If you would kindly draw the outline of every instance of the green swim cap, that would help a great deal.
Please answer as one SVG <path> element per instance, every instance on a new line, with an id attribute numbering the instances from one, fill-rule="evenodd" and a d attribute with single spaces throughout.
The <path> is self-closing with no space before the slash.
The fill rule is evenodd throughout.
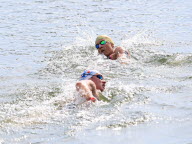
<path id="1" fill-rule="evenodd" d="M 108 42 L 112 43 L 114 46 L 114 42 L 109 36 L 105 35 L 100 35 L 96 38 L 95 45 L 97 42 L 98 41 L 102 39 L 106 40 Z"/>

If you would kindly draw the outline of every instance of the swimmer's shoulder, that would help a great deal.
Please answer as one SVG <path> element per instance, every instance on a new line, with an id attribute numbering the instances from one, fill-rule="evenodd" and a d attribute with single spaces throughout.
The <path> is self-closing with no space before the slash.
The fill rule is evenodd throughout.
<path id="1" fill-rule="evenodd" d="M 116 48 L 115 46 L 115 51 L 113 52 L 118 53 L 124 54 L 122 53 L 124 53 L 124 49 L 122 47 L 118 46 Z"/>
<path id="2" fill-rule="evenodd" d="M 82 80 L 77 82 L 76 81 L 76 85 L 88 84 L 92 84 L 94 82 L 90 80 Z"/>

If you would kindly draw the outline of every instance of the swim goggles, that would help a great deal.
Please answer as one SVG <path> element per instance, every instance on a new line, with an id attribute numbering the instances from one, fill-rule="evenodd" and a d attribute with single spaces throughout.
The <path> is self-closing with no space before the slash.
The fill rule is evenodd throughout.
<path id="1" fill-rule="evenodd" d="M 103 76 L 101 75 L 94 75 L 92 76 L 96 76 L 98 79 L 103 80 Z"/>
<path id="2" fill-rule="evenodd" d="M 104 45 L 108 42 L 104 40 L 102 41 L 98 44 L 95 45 L 95 46 L 97 49 L 101 47 L 98 45 Z"/>

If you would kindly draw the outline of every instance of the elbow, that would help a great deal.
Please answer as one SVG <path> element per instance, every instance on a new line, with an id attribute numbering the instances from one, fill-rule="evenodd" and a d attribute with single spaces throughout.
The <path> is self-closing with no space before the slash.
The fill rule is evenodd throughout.
<path id="1" fill-rule="evenodd" d="M 76 83 L 76 89 L 79 90 L 82 85 L 82 83 L 80 81 Z"/>

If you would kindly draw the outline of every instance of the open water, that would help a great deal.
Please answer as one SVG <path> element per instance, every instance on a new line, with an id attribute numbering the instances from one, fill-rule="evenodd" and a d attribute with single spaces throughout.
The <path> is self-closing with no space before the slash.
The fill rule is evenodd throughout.
<path id="1" fill-rule="evenodd" d="M 0 144 L 7 144 L 119 144 L 192 144 L 192 22 L 192 0 L 73 0 L 0 0 L 0 7 L 0 127 Z M 73 101 L 76 83 L 80 75 L 85 69 L 95 69 L 102 72 L 107 82 L 106 89 L 103 95 L 110 99 L 110 102 L 101 102 L 73 109 L 66 107 Z M 128 64 L 121 64 L 117 61 L 111 61 L 98 54 L 94 47 L 94 39 L 101 34 L 105 34 L 111 36 L 117 45 L 122 46 L 131 52 L 131 57 Z"/>

